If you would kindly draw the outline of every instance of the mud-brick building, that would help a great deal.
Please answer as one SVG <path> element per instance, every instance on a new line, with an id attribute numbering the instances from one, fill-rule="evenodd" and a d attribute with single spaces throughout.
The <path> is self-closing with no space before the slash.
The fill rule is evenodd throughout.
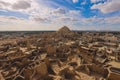
<path id="1" fill-rule="evenodd" d="M 93 63 L 95 53 L 94 52 L 90 50 L 85 48 L 79 47 L 79 54 L 82 58 L 84 63 L 89 63 L 87 64 L 92 63 Z"/>

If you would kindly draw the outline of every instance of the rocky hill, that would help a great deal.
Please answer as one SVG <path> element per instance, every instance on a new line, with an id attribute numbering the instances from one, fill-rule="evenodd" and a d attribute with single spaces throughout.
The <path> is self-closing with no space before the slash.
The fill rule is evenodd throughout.
<path id="1" fill-rule="evenodd" d="M 65 26 L 61 28 L 57 31 L 56 31 L 55 35 L 58 37 L 72 37 L 78 35 L 76 33 L 72 31 L 66 26 Z"/>
<path id="2" fill-rule="evenodd" d="M 65 33 L 63 32 L 69 33 L 72 31 L 66 26 L 65 26 L 61 28 L 56 32 L 61 33 Z"/>

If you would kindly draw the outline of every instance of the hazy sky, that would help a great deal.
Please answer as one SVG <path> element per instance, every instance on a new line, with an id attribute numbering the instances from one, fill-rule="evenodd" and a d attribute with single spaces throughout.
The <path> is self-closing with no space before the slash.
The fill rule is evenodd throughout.
<path id="1" fill-rule="evenodd" d="M 120 31 L 120 0 L 0 0 L 0 31 L 13 30 L 55 30 L 65 25 L 75 30 L 115 30 Z"/>

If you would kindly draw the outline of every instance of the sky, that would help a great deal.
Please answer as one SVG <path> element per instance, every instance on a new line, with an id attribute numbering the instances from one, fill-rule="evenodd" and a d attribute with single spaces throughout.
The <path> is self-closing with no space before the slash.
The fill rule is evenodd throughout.
<path id="1" fill-rule="evenodd" d="M 68 26 L 70 29 L 75 30 L 96 30 L 101 31 L 99 30 L 112 31 L 120 31 L 120 0 L 0 0 L 0 31 L 22 31 L 26 30 L 30 31 L 37 30 L 37 31 L 44 30 L 57 30 L 62 27 L 64 26 Z"/>

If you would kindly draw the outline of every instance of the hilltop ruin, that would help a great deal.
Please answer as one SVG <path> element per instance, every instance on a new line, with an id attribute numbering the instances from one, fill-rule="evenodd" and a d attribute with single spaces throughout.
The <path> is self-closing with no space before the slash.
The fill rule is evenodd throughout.
<path id="1" fill-rule="evenodd" d="M 14 33 L 9 35 L 5 33 L 1 33 L 3 34 L 0 39 L 0 80 L 116 80 L 120 79 L 120 45 L 119 40 L 120 42 L 120 37 L 119 33 L 111 33 L 113 32 L 108 33 L 104 32 L 105 33 L 97 32 L 78 32 L 72 31 L 67 27 L 65 26 L 55 32 L 49 32 L 31 33 L 27 33 L 21 32 L 22 34 L 16 32 L 14 35 Z"/>

